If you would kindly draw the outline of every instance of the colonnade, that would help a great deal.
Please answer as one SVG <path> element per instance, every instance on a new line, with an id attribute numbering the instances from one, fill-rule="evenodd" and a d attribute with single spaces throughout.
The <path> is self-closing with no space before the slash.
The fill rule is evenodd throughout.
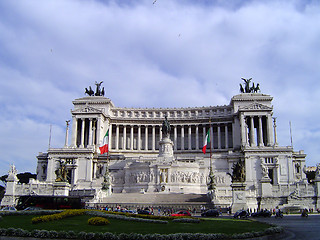
<path id="1" fill-rule="evenodd" d="M 241 132 L 242 140 L 242 145 L 245 146 L 271 146 L 274 144 L 273 140 L 272 119 L 271 114 L 263 115 L 258 115 L 246 116 L 243 114 L 241 114 L 240 117 Z"/>
<path id="2" fill-rule="evenodd" d="M 72 134 L 71 147 L 78 147 L 82 148 L 95 145 L 99 143 L 100 135 L 100 131 L 97 130 L 101 128 L 101 119 L 99 118 L 77 118 L 73 115 L 72 128 Z"/>
<path id="3" fill-rule="evenodd" d="M 209 128 L 212 141 L 211 144 L 212 149 L 227 149 L 233 147 L 232 132 L 232 124 L 227 122 L 226 123 L 214 124 L 183 124 L 181 125 L 171 124 L 171 139 L 174 144 L 174 150 L 198 150 L 203 147 L 204 139 Z M 119 124 L 111 124 L 109 127 L 109 149 L 119 151 L 124 150 L 139 151 L 143 150 L 147 151 L 151 150 L 154 151 L 159 149 L 159 142 L 162 138 L 161 125 Z"/>

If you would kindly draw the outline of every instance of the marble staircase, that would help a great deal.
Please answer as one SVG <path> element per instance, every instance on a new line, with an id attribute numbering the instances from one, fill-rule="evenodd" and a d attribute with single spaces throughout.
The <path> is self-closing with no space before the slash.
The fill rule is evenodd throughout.
<path id="1" fill-rule="evenodd" d="M 156 208 L 160 206 L 163 207 L 178 209 L 195 209 L 193 208 L 200 209 L 201 206 L 205 206 L 207 208 L 213 207 L 207 195 L 205 194 L 191 194 L 169 193 L 115 193 L 111 195 L 102 199 L 98 204 L 103 205 L 107 205 L 110 207 L 115 207 L 120 204 L 123 207 L 136 208 L 151 207 Z"/>

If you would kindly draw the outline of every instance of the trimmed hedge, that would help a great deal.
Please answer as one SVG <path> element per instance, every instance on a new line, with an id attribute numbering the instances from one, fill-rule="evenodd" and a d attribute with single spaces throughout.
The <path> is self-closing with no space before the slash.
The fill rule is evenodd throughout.
<path id="1" fill-rule="evenodd" d="M 124 233 L 118 234 L 114 234 L 109 232 L 103 233 L 82 232 L 76 233 L 72 231 L 60 231 L 34 230 L 30 232 L 22 229 L 16 229 L 12 228 L 4 229 L 0 229 L 0 236 L 8 236 L 27 237 L 48 238 L 55 239 L 53 238 L 76 239 L 82 239 L 86 240 L 90 239 L 113 240 L 162 240 L 166 239 L 171 240 L 188 240 L 199 239 L 204 240 L 227 239 L 238 239 L 255 238 L 260 237 L 266 235 L 274 234 L 283 232 L 283 227 L 272 227 L 260 232 L 252 232 L 240 234 L 235 234 L 231 236 L 224 234 L 216 234 L 194 233 L 178 233 L 165 235 L 157 234 L 148 234 L 144 235 L 135 233 L 126 234 Z"/>
<path id="2" fill-rule="evenodd" d="M 88 210 L 80 209 L 76 209 L 78 210 L 66 210 L 62 212 L 50 215 L 41 216 L 32 218 L 32 224 L 34 224 L 42 222 L 46 222 L 58 220 L 69 217 L 81 215 L 86 214 L 84 213 Z"/>
<path id="3" fill-rule="evenodd" d="M 98 216 L 113 219 L 117 219 L 127 221 L 145 222 L 152 223 L 164 224 L 168 224 L 168 221 L 158 220 L 147 219 L 134 217 L 130 217 L 126 215 L 122 214 L 110 214 L 109 212 L 105 211 L 87 211 L 86 213 L 87 215 Z M 137 215 L 132 215 L 135 216 Z"/>
<path id="4" fill-rule="evenodd" d="M 101 217 L 93 217 L 88 219 L 88 224 L 91 225 L 101 226 L 102 225 L 107 225 L 111 223 L 105 218 Z"/>
<path id="5" fill-rule="evenodd" d="M 120 212 L 116 212 L 108 211 L 103 210 L 102 212 L 105 212 L 109 214 L 120 215 L 126 216 L 128 217 L 143 218 L 147 219 L 164 220 L 170 220 L 183 218 L 198 219 L 201 221 L 201 219 L 195 217 L 189 216 L 162 216 L 152 215 L 136 214 Z"/>

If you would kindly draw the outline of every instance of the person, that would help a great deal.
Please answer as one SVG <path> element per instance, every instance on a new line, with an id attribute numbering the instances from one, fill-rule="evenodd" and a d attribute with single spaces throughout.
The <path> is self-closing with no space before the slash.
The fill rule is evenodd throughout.
<path id="1" fill-rule="evenodd" d="M 308 210 L 306 208 L 302 210 L 301 217 L 308 217 Z"/>
<path id="2" fill-rule="evenodd" d="M 276 213 L 275 217 L 277 218 L 278 217 L 282 218 L 283 216 L 283 214 L 280 208 L 279 207 L 276 211 Z"/>

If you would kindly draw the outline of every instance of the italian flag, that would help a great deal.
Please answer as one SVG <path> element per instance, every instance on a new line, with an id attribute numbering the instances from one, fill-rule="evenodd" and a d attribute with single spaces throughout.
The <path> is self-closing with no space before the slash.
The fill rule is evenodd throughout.
<path id="1" fill-rule="evenodd" d="M 102 154 L 103 154 L 107 152 L 108 152 L 108 147 L 109 133 L 109 129 L 108 129 L 103 139 L 103 144 L 100 148 L 99 146 L 100 152 Z"/>
<path id="2" fill-rule="evenodd" d="M 204 145 L 202 149 L 202 151 L 205 155 L 206 154 L 206 150 L 208 145 L 209 145 L 210 141 L 210 128 L 207 132 Z"/>

